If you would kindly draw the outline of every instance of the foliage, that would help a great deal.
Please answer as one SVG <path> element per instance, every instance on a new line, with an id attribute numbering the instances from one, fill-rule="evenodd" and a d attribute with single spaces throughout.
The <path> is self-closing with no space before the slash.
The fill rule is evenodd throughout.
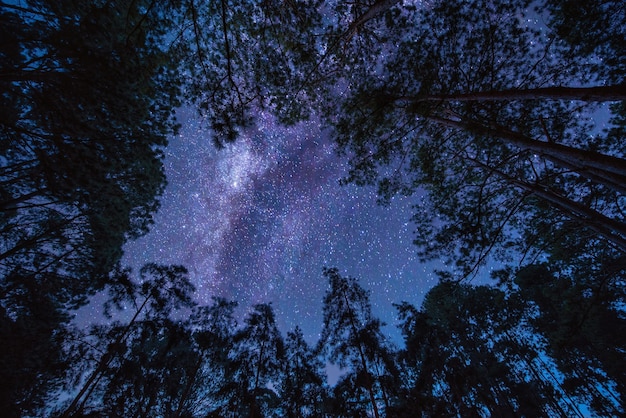
<path id="1" fill-rule="evenodd" d="M 237 139 L 241 132 L 252 124 L 257 113 L 264 110 L 272 110 L 282 123 L 292 124 L 307 117 L 306 95 L 299 92 L 315 95 L 314 89 L 308 86 L 311 81 L 307 78 L 312 72 L 319 45 L 312 34 L 320 25 L 321 17 L 317 11 L 321 4 L 320 0 L 293 0 L 286 3 L 273 0 L 238 2 L 226 0 L 198 2 L 191 0 L 186 3 L 186 12 L 175 35 L 173 50 L 188 78 L 185 88 L 185 97 L 196 105 L 200 113 L 210 124 L 214 144 L 220 147 Z"/>
<path id="2" fill-rule="evenodd" d="M 303 0 L 277 1 L 117 0 L 113 1 L 33 0 L 0 3 L 0 360 L 2 411 L 10 417 L 46 415 L 73 416 L 583 416 L 582 405 L 598 416 L 623 416 L 626 392 L 624 302 L 626 238 L 625 55 L 626 8 L 618 1 L 545 0 L 540 2 L 491 0 L 404 2 L 389 0 L 358 2 Z M 381 204 L 398 194 L 421 196 L 415 207 L 416 242 L 421 259 L 443 259 L 453 267 L 426 297 L 420 310 L 406 302 L 397 306 L 406 344 L 399 350 L 389 342 L 360 282 L 332 268 L 323 270 L 330 287 L 324 299 L 324 329 L 314 350 L 297 328 L 282 339 L 271 304 L 255 304 L 238 328 L 234 303 L 216 297 L 211 306 L 197 306 L 185 267 L 147 264 L 136 275 L 120 266 L 123 243 L 147 233 L 165 186 L 162 150 L 178 127 L 172 114 L 183 99 L 194 104 L 208 121 L 218 148 L 237 138 L 260 112 L 272 112 L 283 125 L 319 115 L 351 167 L 345 182 L 378 186 Z M 105 324 L 79 329 L 69 323 L 74 311 L 103 289 Z M 496 288 L 464 284 L 492 256 L 507 262 Z M 331 361 L 346 371 L 333 389 L 327 386 L 321 369 Z M 605 127 L 593 123 L 599 111 L 610 116 Z"/>
<path id="3" fill-rule="evenodd" d="M 345 181 L 363 185 L 377 184 L 381 201 L 387 204 L 396 193 L 421 196 L 415 207 L 416 243 L 423 260 L 444 258 L 453 269 L 445 274 L 461 279 L 473 276 L 490 256 L 507 262 L 527 255 L 531 259 L 547 255 L 541 241 L 549 236 L 531 227 L 550 216 L 557 228 L 568 224 L 577 235 L 582 230 L 595 241 L 605 241 L 616 250 L 626 252 L 626 223 L 624 219 L 623 196 L 626 191 L 626 166 L 620 102 L 625 99 L 619 65 L 609 59 L 590 65 L 589 51 L 573 53 L 565 46 L 573 41 L 558 34 L 566 25 L 558 19 L 567 6 L 559 4 L 550 9 L 553 27 L 533 27 L 528 2 L 477 1 L 454 3 L 436 1 L 419 10 L 398 5 L 400 17 L 382 39 L 385 55 L 362 63 L 358 78 L 349 78 L 349 86 L 328 116 L 339 151 L 349 159 L 351 170 Z M 623 7 L 591 5 L 595 12 L 611 23 L 610 29 L 619 41 L 624 20 Z M 607 131 L 593 126 L 592 116 L 602 101 L 614 102 L 612 124 Z M 616 44 L 599 43 L 604 54 L 621 55 Z M 614 75 L 605 89 L 596 78 L 609 73 Z M 597 86 L 582 89 L 593 79 Z"/>

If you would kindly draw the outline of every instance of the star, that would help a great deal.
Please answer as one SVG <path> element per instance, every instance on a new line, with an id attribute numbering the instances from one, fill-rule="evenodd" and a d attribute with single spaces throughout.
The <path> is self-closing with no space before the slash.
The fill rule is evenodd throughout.
<path id="1" fill-rule="evenodd" d="M 360 278 L 364 287 L 371 290 L 371 300 L 375 313 L 389 325 L 396 323 L 392 303 L 405 300 L 418 305 L 425 293 L 435 282 L 431 268 L 420 263 L 411 244 L 413 232 L 409 222 L 414 201 L 408 198 L 395 199 L 389 207 L 376 206 L 376 190 L 370 187 L 340 186 L 338 181 L 347 174 L 347 166 L 335 153 L 333 143 L 318 122 L 311 121 L 287 128 L 279 126 L 270 116 L 260 115 L 256 127 L 247 129 L 237 141 L 221 150 L 214 149 L 208 129 L 192 110 L 181 110 L 184 121 L 180 135 L 170 140 L 165 161 L 168 183 L 152 232 L 125 247 L 125 263 L 137 269 L 147 262 L 184 265 L 189 269 L 198 302 L 208 304 L 214 295 L 239 302 L 241 318 L 253 304 L 272 302 L 277 314 L 278 323 L 284 333 L 299 325 L 309 340 L 314 342 L 322 327 L 322 301 L 328 285 L 322 275 L 322 267 L 338 267 L 348 275 Z M 398 341 L 400 334 L 390 325 L 388 332 Z"/>

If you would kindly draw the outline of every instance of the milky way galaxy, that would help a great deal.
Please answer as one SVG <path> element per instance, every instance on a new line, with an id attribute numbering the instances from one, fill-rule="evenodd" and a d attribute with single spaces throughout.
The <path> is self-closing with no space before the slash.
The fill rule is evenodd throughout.
<path id="1" fill-rule="evenodd" d="M 332 143 L 317 122 L 306 122 L 292 128 L 277 127 L 269 117 L 260 117 L 255 128 L 250 128 L 234 143 L 221 150 L 215 149 L 207 128 L 192 112 L 183 112 L 179 114 L 183 126 L 180 135 L 170 140 L 165 161 L 168 184 L 151 232 L 146 236 L 125 246 L 125 263 L 137 269 L 146 262 L 185 265 L 197 290 L 196 296 L 200 303 L 210 303 L 211 296 L 219 296 L 238 301 L 243 312 L 254 303 L 272 302 L 280 328 L 285 332 L 299 324 L 310 340 L 315 340 L 322 326 L 322 300 L 327 284 L 322 274 L 322 267 L 338 267 L 344 275 L 358 277 L 363 287 L 370 290 L 374 313 L 389 324 L 395 323 L 395 311 L 390 304 L 405 300 L 419 305 L 423 295 L 436 281 L 431 273 L 434 266 L 419 264 L 412 241 L 413 227 L 409 221 L 412 211 L 412 199 L 396 198 L 389 207 L 377 206 L 375 188 L 339 185 L 339 180 L 346 175 L 347 165 L 336 155 Z"/>

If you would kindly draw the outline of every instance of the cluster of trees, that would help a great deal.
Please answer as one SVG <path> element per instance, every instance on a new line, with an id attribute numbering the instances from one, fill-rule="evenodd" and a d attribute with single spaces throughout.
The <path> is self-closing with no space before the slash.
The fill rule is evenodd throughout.
<path id="1" fill-rule="evenodd" d="M 298 326 L 284 337 L 278 330 L 271 304 L 258 304 L 250 308 L 241 326 L 233 316 L 237 303 L 216 297 L 210 306 L 199 306 L 191 300 L 193 290 L 182 267 L 149 264 L 140 270 L 140 286 L 129 280 L 130 271 L 117 272 L 120 280 L 128 283 L 123 291 L 112 289 L 111 299 L 119 309 L 126 305 L 127 319 L 84 329 L 69 326 L 59 329 L 46 348 L 53 351 L 62 342 L 57 358 L 41 366 L 34 386 L 20 385 L 18 380 L 9 380 L 13 405 L 3 400 L 5 416 L 124 417 L 364 417 L 471 416 L 617 416 L 624 413 L 625 357 L 623 349 L 626 321 L 612 307 L 617 289 L 589 289 L 566 277 L 556 277 L 546 265 L 531 265 L 519 271 L 514 279 L 516 290 L 508 291 L 488 286 L 475 286 L 444 281 L 428 292 L 420 310 L 406 302 L 396 305 L 405 345 L 400 349 L 386 338 L 382 322 L 373 315 L 368 293 L 355 278 L 342 276 L 336 268 L 323 270 L 329 286 L 323 302 L 324 321 L 319 340 L 313 346 L 307 342 Z M 344 371 L 335 385 L 329 386 L 324 367 L 331 361 Z"/>
<path id="2" fill-rule="evenodd" d="M 378 416 L 447 415 L 584 415 L 581 404 L 600 415 L 623 415 L 625 390 L 624 279 L 626 272 L 626 10 L 622 1 L 528 0 L 397 1 L 233 0 L 28 0 L 0 2 L 0 376 L 0 406 L 8 416 L 53 413 L 63 416 L 315 415 Z M 424 260 L 439 258 L 451 266 L 419 309 L 405 303 L 398 306 L 406 345 L 399 350 L 385 340 L 380 321 L 372 316 L 365 290 L 333 269 L 324 271 L 331 289 L 324 302 L 325 326 L 317 347 L 309 347 L 297 329 L 284 339 L 276 329 L 270 304 L 255 306 L 240 329 L 233 322 L 234 303 L 217 299 L 212 307 L 195 306 L 183 267 L 148 265 L 136 277 L 119 266 L 124 242 L 147 233 L 166 182 L 162 161 L 168 136 L 178 132 L 174 112 L 181 103 L 193 104 L 208 122 L 217 147 L 234 140 L 259 112 L 272 112 L 280 123 L 293 124 L 314 115 L 324 123 L 351 169 L 344 182 L 378 186 L 380 201 L 387 204 L 396 193 L 423 196 L 415 207 L 416 249 Z M 97 292 L 108 292 L 107 308 L 132 307 L 132 320 L 84 330 L 74 329 L 70 318 Z M 495 273 L 496 287 L 474 287 L 464 284 L 492 257 L 509 266 Z M 334 388 L 326 387 L 321 369 L 325 361 L 337 362 L 348 370 Z M 173 311 L 189 318 L 176 320 Z"/>
<path id="3" fill-rule="evenodd" d="M 359 65 L 359 76 L 351 79 L 343 100 L 332 111 L 337 143 L 350 159 L 352 170 L 347 180 L 362 184 L 378 184 L 381 200 L 386 203 L 396 193 L 428 192 L 424 201 L 417 205 L 414 220 L 417 225 L 415 242 L 423 259 L 446 258 L 455 271 L 444 273 L 462 279 L 472 276 L 489 256 L 520 264 L 571 253 L 566 264 L 577 263 L 576 258 L 593 251 L 613 254 L 617 260 L 626 251 L 624 205 L 625 182 L 624 101 L 624 35 L 622 29 L 626 14 L 619 2 L 544 2 L 530 13 L 529 2 L 487 1 L 441 2 L 424 9 L 404 10 L 397 6 L 387 12 L 385 23 L 370 22 L 371 38 L 381 31 L 387 34 L 385 53 L 367 66 Z M 598 24 L 603 22 L 604 39 L 620 40 L 621 45 L 612 50 L 605 41 L 586 37 L 585 29 Z M 599 108 L 613 119 L 604 130 L 593 122 Z M 527 21 L 535 17 L 549 23 L 545 28 L 534 28 Z M 576 20 L 569 11 L 590 10 Z M 393 23 L 393 30 L 383 27 Z"/>
<path id="4" fill-rule="evenodd" d="M 161 15 L 146 13 L 148 1 L 89 2 L 32 0 L 27 2 L 0 2 L 0 335 L 1 343 L 0 366 L 1 383 L 0 403 L 7 416 L 22 416 L 31 408 L 43 406 L 40 402 L 60 384 L 58 380 L 71 358 L 66 351 L 72 337 L 65 332 L 75 309 L 86 303 L 93 294 L 120 277 L 113 272 L 119 263 L 125 241 L 147 232 L 165 184 L 161 153 L 168 137 L 177 127 L 172 113 L 179 100 L 179 77 L 169 64 L 169 53 L 160 47 L 168 31 Z"/>

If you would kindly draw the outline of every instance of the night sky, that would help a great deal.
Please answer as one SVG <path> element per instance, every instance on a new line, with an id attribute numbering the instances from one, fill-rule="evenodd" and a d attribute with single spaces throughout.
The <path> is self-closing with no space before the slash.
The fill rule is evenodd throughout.
<path id="1" fill-rule="evenodd" d="M 388 208 L 376 205 L 376 187 L 339 186 L 339 180 L 347 174 L 347 158 L 338 157 L 327 132 L 317 122 L 304 122 L 292 128 L 279 127 L 268 114 L 258 116 L 255 126 L 242 133 L 236 142 L 220 151 L 214 147 L 208 126 L 192 108 L 178 113 L 182 128 L 180 134 L 169 141 L 165 162 L 168 185 L 151 231 L 148 235 L 126 245 L 124 262 L 137 270 L 145 263 L 181 264 L 188 268 L 200 303 L 211 304 L 211 296 L 221 296 L 239 302 L 242 313 L 254 303 L 272 302 L 279 326 L 284 333 L 299 324 L 310 341 L 315 341 L 322 326 L 322 299 L 326 290 L 326 281 L 322 274 L 322 267 L 339 267 L 341 274 L 359 278 L 362 286 L 370 291 L 374 313 L 390 326 L 396 323 L 396 311 L 391 304 L 407 301 L 419 307 L 425 293 L 438 281 L 432 270 L 443 267 L 439 262 L 423 264 L 418 261 L 413 240 L 412 207 L 422 196 L 396 197 Z M 491 263 L 471 283 L 486 283 Z M 526 23 L 536 29 L 543 25 L 532 12 Z M 392 326 L 386 328 L 392 338 L 399 342 L 399 332 Z"/>
<path id="2" fill-rule="evenodd" d="M 413 225 L 409 222 L 416 197 L 394 199 L 389 207 L 377 206 L 375 187 L 339 186 L 339 181 L 347 172 L 346 160 L 336 156 L 331 140 L 318 123 L 306 122 L 292 128 L 278 127 L 269 116 L 259 116 L 255 127 L 247 129 L 236 142 L 222 150 L 214 148 L 208 127 L 191 111 L 179 111 L 179 119 L 183 126 L 179 135 L 170 139 L 165 161 L 168 184 L 151 233 L 125 246 L 125 263 L 137 269 L 145 263 L 182 264 L 188 268 L 199 302 L 208 305 L 214 295 L 240 302 L 240 318 L 253 303 L 272 302 L 280 329 L 284 334 L 299 324 L 310 342 L 316 341 L 322 326 L 322 300 L 328 284 L 322 274 L 323 266 L 338 267 L 343 275 L 358 277 L 362 286 L 370 291 L 374 313 L 386 323 L 394 325 L 396 312 L 391 303 L 405 301 L 419 305 L 426 291 L 437 282 L 432 272 L 437 264 L 421 264 L 417 259 L 413 238 Z M 399 334 L 393 325 L 385 328 L 392 339 L 398 341 Z"/>

